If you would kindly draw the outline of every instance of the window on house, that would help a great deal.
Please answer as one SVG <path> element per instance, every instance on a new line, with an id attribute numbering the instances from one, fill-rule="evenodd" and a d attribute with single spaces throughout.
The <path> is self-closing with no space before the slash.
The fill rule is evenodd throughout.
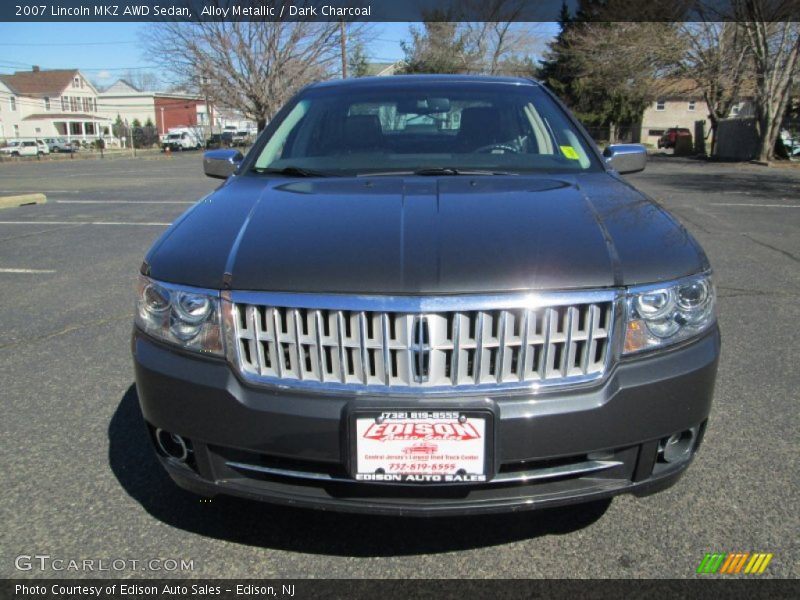
<path id="1" fill-rule="evenodd" d="M 80 79 L 79 77 L 75 77 L 73 81 L 73 87 L 75 88 L 79 88 L 80 86 Z"/>
<path id="2" fill-rule="evenodd" d="M 82 105 L 83 109 L 86 113 L 90 111 L 90 99 L 85 97 L 82 100 Z"/>
<path id="3" fill-rule="evenodd" d="M 78 105 L 78 98 L 76 97 L 70 97 L 70 109 L 72 112 L 76 112 L 79 110 Z"/>
<path id="4" fill-rule="evenodd" d="M 61 107 L 62 111 L 66 111 L 65 112 L 69 110 L 69 107 L 68 98 L 62 95 L 61 100 Z"/>
<path id="5" fill-rule="evenodd" d="M 50 111 L 51 109 L 50 97 L 45 97 L 44 100 L 44 106 L 46 111 Z"/>
<path id="6" fill-rule="evenodd" d="M 15 124 L 14 126 L 13 124 L 14 137 L 17 138 L 19 137 L 19 125 Z"/>
<path id="7" fill-rule="evenodd" d="M 9 99 L 9 105 L 10 111 L 16 111 L 16 97 L 12 96 Z"/>
<path id="8" fill-rule="evenodd" d="M 665 100 L 657 100 L 656 103 L 656 111 L 664 111 L 665 109 Z"/>
<path id="9" fill-rule="evenodd" d="M 688 102 L 688 111 L 695 111 L 696 106 L 696 102 L 693 100 Z"/>

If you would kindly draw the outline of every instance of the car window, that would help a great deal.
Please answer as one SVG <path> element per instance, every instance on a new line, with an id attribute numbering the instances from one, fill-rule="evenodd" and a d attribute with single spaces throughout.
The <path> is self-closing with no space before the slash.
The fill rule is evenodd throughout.
<path id="1" fill-rule="evenodd" d="M 345 94 L 337 89 L 313 91 L 298 100 L 272 128 L 272 133 L 255 160 L 256 169 L 279 169 L 288 166 L 345 175 L 437 168 L 498 170 L 503 172 L 550 171 L 579 171 L 599 168 L 598 163 L 579 131 L 545 92 L 533 85 L 498 85 L 481 83 L 472 85 L 388 86 Z"/>

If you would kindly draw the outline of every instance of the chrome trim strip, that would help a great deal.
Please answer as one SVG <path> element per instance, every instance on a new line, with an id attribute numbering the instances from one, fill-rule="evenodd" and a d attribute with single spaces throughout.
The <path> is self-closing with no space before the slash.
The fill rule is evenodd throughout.
<path id="1" fill-rule="evenodd" d="M 533 470 L 500 474 L 496 475 L 489 483 L 497 483 L 529 481 L 558 477 L 568 476 L 605 470 L 625 464 L 621 461 L 600 461 L 588 460 L 583 462 L 560 466 Z"/>
<path id="2" fill-rule="evenodd" d="M 500 474 L 485 482 L 481 482 L 474 485 L 486 485 L 519 482 L 526 482 L 602 471 L 625 464 L 615 460 L 601 461 L 587 460 L 587 461 L 554 467 Z M 412 485 L 419 488 L 420 484 L 409 484 L 386 482 L 364 482 L 348 478 L 334 477 L 328 474 L 277 468 L 231 461 L 226 462 L 226 466 L 236 469 L 256 472 L 268 475 L 328 482 L 377 485 Z M 433 483 L 428 485 L 444 485 L 463 486 L 469 484 L 459 483 Z"/>

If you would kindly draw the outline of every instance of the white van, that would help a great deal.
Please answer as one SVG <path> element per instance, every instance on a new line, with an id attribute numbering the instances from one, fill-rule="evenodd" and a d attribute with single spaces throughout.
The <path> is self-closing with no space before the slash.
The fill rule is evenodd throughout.
<path id="1" fill-rule="evenodd" d="M 202 148 L 203 144 L 201 139 L 193 129 L 187 128 L 171 129 L 167 134 L 166 139 L 162 140 L 162 149 L 178 150 L 197 149 Z"/>

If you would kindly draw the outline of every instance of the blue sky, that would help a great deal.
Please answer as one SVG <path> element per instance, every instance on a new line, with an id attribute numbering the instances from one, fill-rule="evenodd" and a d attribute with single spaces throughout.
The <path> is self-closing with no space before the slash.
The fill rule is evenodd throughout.
<path id="1" fill-rule="evenodd" d="M 145 59 L 140 41 L 143 31 L 149 24 L 143 23 L 11 23 L 0 23 L 0 73 L 8 73 L 18 70 L 29 70 L 32 65 L 38 65 L 43 69 L 66 68 L 80 68 L 88 77 L 102 85 L 107 85 L 129 70 L 138 69 L 156 71 Z M 409 23 L 375 23 L 372 30 L 376 38 L 367 50 L 371 60 L 375 62 L 386 62 L 402 58 L 403 54 L 399 42 L 408 38 Z M 542 23 L 535 25 L 544 42 L 558 31 L 556 23 Z"/>

